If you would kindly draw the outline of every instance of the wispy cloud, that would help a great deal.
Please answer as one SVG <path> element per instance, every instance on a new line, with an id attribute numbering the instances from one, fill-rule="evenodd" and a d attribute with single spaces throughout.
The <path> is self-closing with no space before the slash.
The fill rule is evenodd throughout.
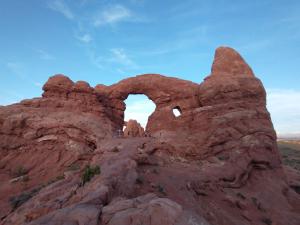
<path id="1" fill-rule="evenodd" d="M 75 36 L 78 40 L 84 43 L 88 43 L 87 44 L 91 42 L 93 39 L 91 35 L 86 33 L 87 34 L 79 35 Z"/>
<path id="2" fill-rule="evenodd" d="M 55 58 L 54 56 L 47 52 L 41 49 L 39 49 L 35 51 L 39 54 L 39 55 L 41 59 L 46 60 L 54 60 Z"/>
<path id="3" fill-rule="evenodd" d="M 94 50 L 88 49 L 87 52 L 89 58 L 91 63 L 92 64 L 99 69 L 103 69 L 104 68 L 104 64 L 105 60 L 103 57 L 97 55 Z"/>
<path id="4" fill-rule="evenodd" d="M 114 48 L 110 50 L 112 56 L 110 60 L 119 64 L 132 68 L 136 68 L 138 67 L 136 63 L 128 56 L 123 48 Z"/>
<path id="5" fill-rule="evenodd" d="M 267 89 L 267 105 L 269 112 L 270 110 L 272 120 L 275 128 L 279 136 L 296 133 L 300 133 L 300 92 L 299 90 L 273 89 Z"/>
<path id="6" fill-rule="evenodd" d="M 117 5 L 112 5 L 108 6 L 104 9 L 103 10 L 98 12 L 94 18 L 93 23 L 94 26 L 98 27 L 100 26 L 109 24 L 110 25 L 115 24 L 120 22 L 125 21 L 132 17 L 132 14 L 130 10 L 122 5 L 116 4 Z"/>
<path id="7" fill-rule="evenodd" d="M 113 48 L 111 49 L 99 56 L 95 51 L 96 50 L 90 49 L 88 51 L 88 55 L 90 59 L 91 63 L 100 69 L 108 69 L 113 68 L 112 72 L 113 71 L 115 71 L 119 73 L 125 73 L 125 71 L 138 69 L 139 67 L 136 62 L 133 61 L 130 56 L 126 53 L 125 49 L 121 48 Z"/>
<path id="8" fill-rule="evenodd" d="M 68 19 L 71 20 L 73 20 L 75 16 L 74 15 L 73 13 L 67 4 L 62 0 L 56 0 L 49 2 L 48 7 L 53 10 L 59 13 L 60 13 Z"/>

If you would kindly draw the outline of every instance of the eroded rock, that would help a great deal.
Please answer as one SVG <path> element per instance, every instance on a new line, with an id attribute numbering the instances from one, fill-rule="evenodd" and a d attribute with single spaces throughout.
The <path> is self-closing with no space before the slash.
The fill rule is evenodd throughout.
<path id="1" fill-rule="evenodd" d="M 298 225 L 300 219 L 299 174 L 289 169 L 283 169 L 276 142 L 276 136 L 269 113 L 266 108 L 266 94 L 263 85 L 240 55 L 232 48 L 220 47 L 216 51 L 211 73 L 201 84 L 155 74 L 147 74 L 126 79 L 110 86 L 98 85 L 94 88 L 84 81 L 74 82 L 64 75 L 56 75 L 50 78 L 43 88 L 44 92 L 42 97 L 0 108 L 0 209 L 1 225 L 40 224 L 172 224 L 180 225 L 187 224 L 235 225 L 247 224 L 273 224 Z M 125 100 L 129 94 L 146 94 L 156 105 L 156 109 L 149 118 L 146 131 L 149 136 L 145 137 L 137 122 L 129 120 L 125 133 L 126 138 L 122 138 L 115 133 L 123 129 L 124 121 Z M 99 172 L 83 182 L 83 173 L 87 165 L 98 166 Z M 13 208 L 10 201 L 19 196 L 23 197 L 22 203 Z M 180 111 L 181 115 L 177 117 L 172 113 L 174 107 Z M 15 182 L 9 182 L 16 177 L 25 177 Z M 18 176 L 11 176 L 18 170 Z"/>

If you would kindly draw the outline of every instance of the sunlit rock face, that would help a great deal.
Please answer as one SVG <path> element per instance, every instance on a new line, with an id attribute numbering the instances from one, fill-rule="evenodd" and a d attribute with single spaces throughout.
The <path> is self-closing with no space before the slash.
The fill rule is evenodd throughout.
<path id="1" fill-rule="evenodd" d="M 251 68 L 235 50 L 227 47 L 220 47 L 216 51 L 210 75 L 200 84 L 156 74 L 149 74 L 128 78 L 110 86 L 99 84 L 94 88 L 84 81 L 74 82 L 64 75 L 56 75 L 50 78 L 43 87 L 44 92 L 42 97 L 23 101 L 10 106 L 0 107 L 0 224 L 8 225 L 31 224 L 107 224 L 111 225 L 124 224 L 150 224 L 154 225 L 169 224 L 205 224 L 209 225 L 272 224 L 298 225 L 300 220 L 300 198 L 296 191 L 300 188 L 299 173 L 283 168 L 277 148 L 275 132 L 266 105 L 266 93 L 260 80 L 256 78 Z M 149 118 L 145 133 L 137 121 L 131 120 L 124 124 L 125 99 L 131 94 L 146 94 L 156 105 L 155 111 Z M 124 137 L 120 133 L 125 124 Z"/>
<path id="2" fill-rule="evenodd" d="M 131 120 L 131 119 L 123 125 L 127 126 L 126 127 L 123 132 L 124 137 L 144 137 L 145 135 L 144 128 L 141 126 L 142 125 L 135 120 Z"/>

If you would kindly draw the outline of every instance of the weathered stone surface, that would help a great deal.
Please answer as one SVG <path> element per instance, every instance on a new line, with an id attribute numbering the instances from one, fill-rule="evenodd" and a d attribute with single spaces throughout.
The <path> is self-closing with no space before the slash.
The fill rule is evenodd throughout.
<path id="1" fill-rule="evenodd" d="M 178 219 L 182 213 L 182 207 L 169 199 L 163 198 L 157 198 L 153 193 L 133 199 L 116 201 L 103 208 L 102 223 L 109 225 L 132 225 L 136 224 L 153 225 L 160 224 L 171 225 L 175 224 Z"/>
<path id="2" fill-rule="evenodd" d="M 64 75 L 56 75 L 50 78 L 43 88 L 44 92 L 42 97 L 24 101 L 20 103 L 0 108 L 0 225 L 39 224 L 175 224 L 231 225 L 274 224 L 298 225 L 300 220 L 299 173 L 289 169 L 283 168 L 276 144 L 276 135 L 266 105 L 266 95 L 263 85 L 240 55 L 231 48 L 221 47 L 216 50 L 211 74 L 200 84 L 155 74 L 142 75 L 126 79 L 110 86 L 98 85 L 94 88 L 84 81 L 73 82 Z M 156 104 L 156 108 L 148 121 L 146 132 L 151 135 L 144 138 L 137 122 L 127 123 L 126 139 L 116 135 L 118 130 L 122 130 L 124 123 L 125 100 L 129 94 L 145 94 Z M 86 165 L 98 166 L 100 174 L 96 174 L 83 182 Z M 172 112 L 173 108 L 179 108 L 182 114 L 176 118 Z"/>
<path id="3" fill-rule="evenodd" d="M 88 225 L 98 225 L 99 216 L 102 209 L 94 205 L 88 204 L 79 204 L 79 205 L 67 207 L 62 209 L 57 210 L 30 223 L 27 224 L 32 225 L 45 225 L 43 224 L 52 225 Z"/>

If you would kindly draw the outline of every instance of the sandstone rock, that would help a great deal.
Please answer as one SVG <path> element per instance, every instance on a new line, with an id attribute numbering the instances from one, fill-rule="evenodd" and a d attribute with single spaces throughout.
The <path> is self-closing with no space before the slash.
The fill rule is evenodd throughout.
<path id="1" fill-rule="evenodd" d="M 220 47 L 216 50 L 214 60 L 211 71 L 212 75 L 225 76 L 248 76 L 253 77 L 254 75 L 252 70 L 249 66 L 239 54 L 234 49 L 226 47 Z"/>
<path id="2" fill-rule="evenodd" d="M 85 92 L 89 93 L 93 91 L 93 90 L 87 82 L 83 81 L 78 81 L 74 84 L 73 89 L 75 91 L 81 92 Z"/>
<path id="3" fill-rule="evenodd" d="M 64 96 L 59 94 L 63 94 L 67 95 L 68 92 L 70 92 L 74 84 L 74 82 L 72 81 L 67 77 L 61 74 L 57 74 L 57 75 L 50 77 L 47 83 L 43 86 L 43 90 L 45 91 L 43 95 L 45 97 L 51 97 L 54 93 L 54 95 L 57 94 L 60 96 Z"/>
<path id="4" fill-rule="evenodd" d="M 145 136 L 144 129 L 136 120 L 128 120 L 130 121 L 126 122 L 126 127 L 124 131 L 123 130 L 124 136 L 125 137 L 141 137 Z"/>
<path id="5" fill-rule="evenodd" d="M 30 223 L 28 224 L 31 225 L 45 225 L 43 224 L 52 225 L 88 225 L 86 224 L 92 225 L 96 225 L 98 224 L 98 220 L 101 210 L 102 209 L 94 205 L 88 204 L 79 204 L 81 205 L 72 206 L 57 210 Z"/>
<path id="6" fill-rule="evenodd" d="M 212 225 L 275 224 L 298 225 L 300 220 L 299 173 L 283 167 L 276 143 L 276 136 L 269 113 L 266 108 L 266 94 L 263 85 L 240 55 L 231 48 L 221 47 L 216 50 L 211 74 L 200 84 L 156 74 L 147 74 L 126 79 L 110 86 L 98 85 L 93 89 L 88 83 L 81 81 L 75 83 L 63 75 L 51 76 L 43 88 L 44 92 L 42 97 L 0 108 L 0 211 L 1 225 L 40 224 L 100 224 L 158 224 L 208 224 Z M 125 100 L 129 94 L 146 94 L 156 105 L 156 109 L 149 118 L 146 130 L 152 137 L 144 137 L 137 122 L 128 123 L 126 138 L 118 138 L 115 133 L 123 128 L 124 120 Z M 86 165 L 99 166 L 101 173 L 96 175 L 83 185 L 82 176 Z M 11 183 L 13 173 L 20 165 L 26 170 L 28 179 Z M 178 118 L 171 112 L 175 108 L 182 112 Z"/>
<path id="7" fill-rule="evenodd" d="M 138 224 L 151 225 L 160 224 L 171 225 L 175 224 L 178 219 L 181 215 L 182 211 L 182 207 L 173 201 L 169 199 L 163 198 L 157 198 L 153 193 L 133 199 L 117 201 L 103 208 L 102 224 L 111 225 L 129 225 Z"/>

